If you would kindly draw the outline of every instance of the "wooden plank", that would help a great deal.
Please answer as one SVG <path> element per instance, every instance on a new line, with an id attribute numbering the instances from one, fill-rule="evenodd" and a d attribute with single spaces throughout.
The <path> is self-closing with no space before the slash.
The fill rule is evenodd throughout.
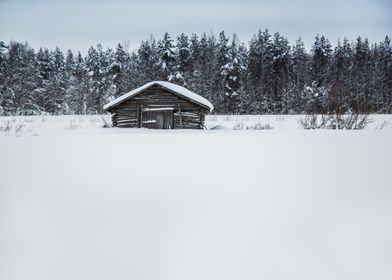
<path id="1" fill-rule="evenodd" d="M 137 105 L 137 106 L 139 113 L 138 123 L 139 123 L 138 127 L 141 128 L 144 126 L 142 124 L 143 120 L 143 115 L 142 111 L 143 109 L 143 105 Z"/>
<path id="2" fill-rule="evenodd" d="M 180 127 L 182 130 L 183 126 L 182 119 L 181 106 L 182 105 L 178 104 L 178 107 L 180 119 Z"/>
<path id="3" fill-rule="evenodd" d="M 140 129 L 140 112 L 141 114 L 140 106 L 137 106 L 137 124 Z"/>

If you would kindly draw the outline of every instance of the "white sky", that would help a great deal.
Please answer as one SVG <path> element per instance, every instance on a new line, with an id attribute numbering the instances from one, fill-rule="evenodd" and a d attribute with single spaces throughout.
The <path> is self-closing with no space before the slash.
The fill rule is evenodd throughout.
<path id="1" fill-rule="evenodd" d="M 392 0 L 326 0 L 322 1 L 310 0 L 299 0 L 295 1 L 285 0 L 209 0 L 189 1 L 171 0 L 167 1 L 151 0 L 136 1 L 116 0 L 14 0 L 0 0 L 0 40 L 7 42 L 11 40 L 27 41 L 35 48 L 42 46 L 53 48 L 57 46 L 64 49 L 80 50 L 84 52 L 92 45 L 102 43 L 104 47 L 114 47 L 116 43 L 128 41 L 132 49 L 137 48 L 143 39 L 148 39 L 151 33 L 155 38 L 160 38 L 166 31 L 173 37 L 183 32 L 187 34 L 204 32 L 217 34 L 223 29 L 229 34 L 236 32 L 241 41 L 247 42 L 258 30 L 268 28 L 272 33 L 278 31 L 292 42 L 300 36 L 304 39 L 307 48 L 309 48 L 316 34 L 324 34 L 334 43 L 340 38 L 347 37 L 352 41 L 359 35 L 366 37 L 372 42 L 377 42 L 392 34 Z"/>

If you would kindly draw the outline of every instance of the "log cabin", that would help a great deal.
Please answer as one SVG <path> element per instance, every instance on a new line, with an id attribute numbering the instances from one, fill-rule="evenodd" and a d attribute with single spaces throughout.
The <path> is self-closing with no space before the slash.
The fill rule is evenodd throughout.
<path id="1" fill-rule="evenodd" d="M 104 106 L 104 110 L 112 113 L 112 124 L 116 127 L 143 128 L 168 129 L 203 129 L 204 125 L 205 115 L 213 110 L 213 105 L 206 99 L 201 96 L 196 94 L 181 86 L 169 82 L 161 81 L 154 81 L 148 83 L 121 96 Z"/>

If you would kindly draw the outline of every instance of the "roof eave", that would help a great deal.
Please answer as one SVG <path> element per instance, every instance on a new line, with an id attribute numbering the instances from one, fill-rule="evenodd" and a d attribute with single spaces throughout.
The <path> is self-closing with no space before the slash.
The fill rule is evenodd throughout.
<path id="1" fill-rule="evenodd" d="M 212 112 L 213 108 L 213 107 L 211 108 L 208 106 L 192 99 L 181 94 L 166 87 L 160 84 L 155 84 L 174 94 L 181 97 L 182 98 L 187 100 L 204 108 L 205 108 L 210 112 Z"/>
<path id="2" fill-rule="evenodd" d="M 192 99 L 187 97 L 183 95 L 164 86 L 157 82 L 154 82 L 149 86 L 138 92 L 126 98 L 125 98 L 117 103 L 115 103 L 108 107 L 107 108 L 103 107 L 104 110 L 110 112 L 111 109 L 120 104 L 140 94 L 154 86 L 158 86 L 178 96 L 202 107 L 206 109 L 210 112 L 212 112 L 214 108 L 213 107 L 211 108 L 208 106 Z"/>

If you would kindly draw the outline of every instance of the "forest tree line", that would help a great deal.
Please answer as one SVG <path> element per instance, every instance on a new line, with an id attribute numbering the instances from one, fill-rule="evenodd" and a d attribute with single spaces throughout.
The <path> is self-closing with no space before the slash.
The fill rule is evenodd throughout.
<path id="1" fill-rule="evenodd" d="M 260 31 L 251 40 L 247 46 L 239 41 L 235 34 L 229 37 L 222 31 L 218 36 L 202 34 L 189 36 L 182 34 L 173 39 L 167 33 L 159 40 L 152 39 L 142 42 L 137 50 L 130 51 L 120 43 L 114 49 L 105 49 L 99 44 L 95 47 L 90 47 L 86 55 L 69 50 L 64 53 L 58 48 L 51 50 L 43 47 L 36 51 L 26 43 L 16 42 L 5 43 L 0 41 L 0 115 L 55 114 L 103 114 L 103 105 L 131 90 L 153 80 L 164 80 L 179 84 L 208 99 L 215 107 L 214 113 L 225 114 L 280 114 L 361 112 L 370 113 L 392 113 L 392 46 L 388 35 L 383 42 L 369 44 L 369 40 L 358 37 L 353 43 L 343 38 L 334 49 L 326 37 L 317 35 L 309 52 L 305 48 L 303 41 L 299 39 L 291 46 L 286 38 L 278 33 L 270 34 L 268 30 Z"/>

